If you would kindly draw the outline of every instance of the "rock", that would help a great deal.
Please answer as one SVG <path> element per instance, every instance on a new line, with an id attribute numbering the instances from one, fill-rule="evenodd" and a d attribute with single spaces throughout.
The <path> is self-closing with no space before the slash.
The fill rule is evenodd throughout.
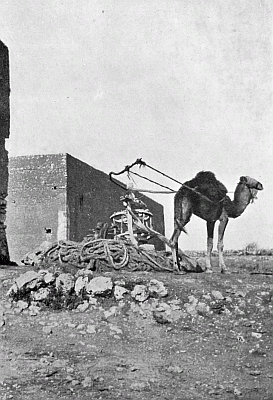
<path id="1" fill-rule="evenodd" d="M 42 328 L 42 331 L 46 334 L 52 334 L 53 332 L 52 327 L 48 326 L 46 326 Z"/>
<path id="2" fill-rule="evenodd" d="M 243 315 L 246 313 L 242 310 L 240 310 L 238 306 L 235 306 L 234 308 L 234 312 L 239 315 Z"/>
<path id="3" fill-rule="evenodd" d="M 48 284 L 53 283 L 55 280 L 56 279 L 53 273 L 49 272 L 48 272 L 44 275 L 44 279 L 43 277 L 45 283 Z"/>
<path id="4" fill-rule="evenodd" d="M 10 288 L 6 294 L 6 296 L 8 296 L 13 297 L 19 290 L 19 289 L 16 283 L 14 283 Z"/>
<path id="5" fill-rule="evenodd" d="M 76 386 L 80 384 L 80 381 L 75 379 L 74 378 L 71 382 L 72 386 Z"/>
<path id="6" fill-rule="evenodd" d="M 183 372 L 183 369 L 178 366 L 169 366 L 167 369 L 167 371 L 173 373 L 177 373 L 179 374 Z"/>
<path id="7" fill-rule="evenodd" d="M 76 324 L 75 323 L 71 323 L 69 322 L 65 324 L 67 325 L 67 326 L 71 328 L 75 328 L 76 326 Z"/>
<path id="8" fill-rule="evenodd" d="M 121 286 L 117 285 L 116 285 L 114 289 L 114 296 L 116 300 L 122 300 L 124 295 L 124 294 L 128 293 L 128 290 L 125 288 Z"/>
<path id="9" fill-rule="evenodd" d="M 212 296 L 217 300 L 223 300 L 225 298 L 220 291 L 213 290 L 211 293 Z"/>
<path id="10" fill-rule="evenodd" d="M 95 326 L 93 325 L 87 325 L 87 327 L 86 332 L 91 334 L 95 334 L 96 332 Z"/>
<path id="11" fill-rule="evenodd" d="M 120 286 L 124 287 L 126 284 L 125 280 L 121 279 L 122 280 L 118 280 L 114 282 L 115 286 Z"/>
<path id="12" fill-rule="evenodd" d="M 29 307 L 29 313 L 31 316 L 35 316 L 39 314 L 40 310 L 38 306 L 34 305 L 31 304 Z"/>
<path id="13" fill-rule="evenodd" d="M 193 317 L 197 315 L 197 311 L 196 308 L 198 301 L 195 297 L 191 295 L 192 296 L 188 296 L 190 303 L 185 303 L 184 306 L 189 314 L 191 314 Z"/>
<path id="14" fill-rule="evenodd" d="M 28 302 L 21 300 L 20 300 L 15 304 L 17 305 L 17 309 L 19 309 L 21 311 L 28 308 L 29 305 Z"/>
<path id="15" fill-rule="evenodd" d="M 194 304 L 195 306 L 198 302 L 198 299 L 194 296 L 193 295 L 189 295 L 188 298 L 190 303 Z"/>
<path id="16" fill-rule="evenodd" d="M 118 327 L 112 324 L 110 324 L 109 327 L 111 331 L 113 331 L 118 334 L 122 334 L 122 330 Z"/>
<path id="17" fill-rule="evenodd" d="M 50 289 L 48 288 L 41 288 L 36 292 L 32 292 L 32 296 L 33 300 L 38 301 L 44 300 L 48 297 L 50 293 Z"/>
<path id="18" fill-rule="evenodd" d="M 262 337 L 262 333 L 254 332 L 251 333 L 252 337 L 254 337 L 258 339 L 260 339 Z"/>
<path id="19" fill-rule="evenodd" d="M 196 310 L 198 314 L 203 315 L 208 315 L 210 312 L 210 307 L 204 303 L 203 302 L 199 302 L 196 306 Z"/>
<path id="20" fill-rule="evenodd" d="M 148 383 L 146 382 L 135 382 L 129 387 L 133 390 L 136 391 L 140 391 L 144 390 L 148 387 L 149 387 Z"/>
<path id="21" fill-rule="evenodd" d="M 131 296 L 136 300 L 140 302 L 142 302 L 148 299 L 149 295 L 148 289 L 147 289 L 145 285 L 136 285 L 131 293 Z"/>
<path id="22" fill-rule="evenodd" d="M 76 279 L 77 278 L 80 276 L 85 277 L 89 280 L 88 281 L 92 279 L 93 275 L 93 271 L 86 269 L 79 269 L 75 275 Z"/>
<path id="23" fill-rule="evenodd" d="M 246 297 L 246 292 L 240 290 L 235 292 L 235 296 L 240 297 L 244 297 L 242 298 Z"/>
<path id="24" fill-rule="evenodd" d="M 249 374 L 253 376 L 257 376 L 261 375 L 261 371 L 257 370 L 253 370 L 255 371 L 250 371 Z"/>
<path id="25" fill-rule="evenodd" d="M 87 311 L 86 310 L 89 308 L 89 304 L 90 305 L 88 301 L 84 301 L 83 303 L 79 305 L 76 309 L 81 312 Z"/>
<path id="26" fill-rule="evenodd" d="M 72 274 L 68 273 L 61 273 L 56 279 L 56 288 L 58 289 L 62 289 L 63 293 L 67 293 L 71 292 L 74 287 L 74 278 Z"/>
<path id="27" fill-rule="evenodd" d="M 63 368 L 67 365 L 68 361 L 67 360 L 59 359 L 55 359 L 57 360 L 52 361 L 54 360 L 50 360 L 51 362 L 51 368 Z"/>
<path id="28" fill-rule="evenodd" d="M 76 280 L 74 289 L 76 294 L 79 295 L 85 287 L 88 282 L 88 277 L 80 276 Z"/>
<path id="29" fill-rule="evenodd" d="M 168 292 L 163 283 L 164 282 L 159 281 L 155 279 L 152 279 L 149 283 L 148 289 L 150 297 L 166 297 L 168 294 Z"/>
<path id="30" fill-rule="evenodd" d="M 163 312 L 153 311 L 152 315 L 156 322 L 157 322 L 161 324 L 167 324 L 171 322 L 168 318 L 166 314 L 166 313 Z"/>
<path id="31" fill-rule="evenodd" d="M 97 305 L 98 301 L 97 303 L 97 299 L 91 296 L 89 296 L 89 304 L 94 306 Z"/>
<path id="32" fill-rule="evenodd" d="M 86 290 L 88 293 L 92 293 L 92 295 L 98 295 L 105 296 L 109 295 L 112 291 L 113 287 L 113 283 L 111 278 L 109 277 L 96 277 L 91 280 L 86 286 Z"/>
<path id="33" fill-rule="evenodd" d="M 37 272 L 33 271 L 28 271 L 26 272 L 15 279 L 15 283 L 17 284 L 19 290 L 21 289 L 28 284 L 32 283 L 36 284 L 38 281 L 40 277 Z M 33 285 L 30 287 L 33 288 Z"/>
<path id="34" fill-rule="evenodd" d="M 181 310 L 172 310 L 168 313 L 167 314 L 168 318 L 171 322 L 175 322 L 179 320 L 180 318 L 185 317 L 186 313 Z"/>
<path id="35" fill-rule="evenodd" d="M 113 306 L 111 307 L 107 310 L 104 311 L 104 316 L 106 319 L 117 313 L 118 309 L 117 307 Z"/>
<path id="36" fill-rule="evenodd" d="M 156 305 L 156 311 L 164 311 L 168 312 L 171 310 L 171 306 L 168 303 L 162 302 L 160 304 Z"/>
<path id="37" fill-rule="evenodd" d="M 242 393 L 239 389 L 235 388 L 233 392 L 235 396 L 241 396 L 242 394 Z"/>
<path id="38" fill-rule="evenodd" d="M 93 378 L 91 377 L 85 377 L 85 379 L 81 382 L 84 388 L 85 387 L 89 387 L 93 385 Z"/>

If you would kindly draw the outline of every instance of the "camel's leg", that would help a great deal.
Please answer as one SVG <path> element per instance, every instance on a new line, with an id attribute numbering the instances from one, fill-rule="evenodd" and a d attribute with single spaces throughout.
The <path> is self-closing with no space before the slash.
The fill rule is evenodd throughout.
<path id="1" fill-rule="evenodd" d="M 174 214 L 174 231 L 172 235 L 170 240 L 170 244 L 172 249 L 173 262 L 175 270 L 180 270 L 180 267 L 178 257 L 178 240 L 181 233 L 185 225 L 189 222 L 192 212 L 191 204 L 187 197 L 181 198 L 177 196 L 175 197 Z"/>
<path id="2" fill-rule="evenodd" d="M 181 233 L 181 231 L 178 227 L 176 223 L 175 226 L 174 231 L 170 240 L 171 249 L 172 251 L 173 265 L 175 270 L 179 271 L 180 269 L 180 267 L 178 257 L 178 240 Z"/>
<path id="3" fill-rule="evenodd" d="M 224 245 L 223 242 L 225 230 L 229 219 L 225 211 L 224 210 L 221 216 L 218 230 L 218 240 L 217 247 L 219 258 L 219 265 L 221 273 L 225 273 L 227 270 L 227 268 L 224 261 L 223 252 Z"/>
<path id="4" fill-rule="evenodd" d="M 206 271 L 207 273 L 211 273 L 212 272 L 211 259 L 211 255 L 213 247 L 213 237 L 214 231 L 215 221 L 207 221 L 207 251 L 205 261 L 206 259 Z"/>

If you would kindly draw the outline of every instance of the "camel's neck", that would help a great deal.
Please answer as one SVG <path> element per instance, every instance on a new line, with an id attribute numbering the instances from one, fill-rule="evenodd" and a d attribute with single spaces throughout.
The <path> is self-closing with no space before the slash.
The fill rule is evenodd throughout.
<path id="1" fill-rule="evenodd" d="M 249 204 L 252 197 L 250 190 L 247 186 L 246 184 L 239 182 L 235 190 L 233 202 L 232 201 L 234 208 L 234 218 L 235 218 L 241 215 Z"/>

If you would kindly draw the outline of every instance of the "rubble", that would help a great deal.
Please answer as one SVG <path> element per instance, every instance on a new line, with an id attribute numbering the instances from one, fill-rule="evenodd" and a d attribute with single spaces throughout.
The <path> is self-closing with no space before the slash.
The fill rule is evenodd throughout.
<path id="1" fill-rule="evenodd" d="M 115 284 L 114 292 L 114 296 L 116 300 L 121 300 L 123 299 L 125 294 L 128 293 L 128 290 L 122 286 L 116 285 Z"/>
<path id="2" fill-rule="evenodd" d="M 15 282 L 19 290 L 21 289 L 28 284 L 32 284 L 31 287 L 37 283 L 39 276 L 37 272 L 33 271 L 27 271 L 27 272 L 21 275 L 17 278 L 16 278 Z"/>
<path id="3" fill-rule="evenodd" d="M 57 289 L 61 289 L 63 293 L 69 293 L 74 288 L 74 284 L 75 284 L 73 275 L 72 275 L 68 273 L 61 273 L 56 279 L 56 287 Z"/>
<path id="4" fill-rule="evenodd" d="M 88 277 L 79 276 L 76 281 L 75 284 L 75 293 L 78 295 L 82 292 L 85 287 L 86 289 L 86 286 L 88 282 Z"/>
<path id="5" fill-rule="evenodd" d="M 168 292 L 163 283 L 155 279 L 152 279 L 149 284 L 148 290 L 151 297 L 166 297 L 168 294 Z"/>
<path id="6" fill-rule="evenodd" d="M 106 296 L 111 293 L 113 288 L 113 284 L 111 278 L 100 276 L 102 277 L 96 277 L 91 280 L 86 286 L 86 291 L 94 296 L 99 295 Z"/>
<path id="7" fill-rule="evenodd" d="M 148 299 L 149 295 L 149 293 L 148 288 L 144 285 L 136 285 L 133 291 L 131 292 L 131 296 L 136 300 L 139 302 L 142 302 Z"/>

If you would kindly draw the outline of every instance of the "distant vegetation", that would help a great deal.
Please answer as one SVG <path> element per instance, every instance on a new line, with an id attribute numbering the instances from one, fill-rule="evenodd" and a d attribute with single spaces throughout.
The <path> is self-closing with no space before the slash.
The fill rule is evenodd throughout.
<path id="1" fill-rule="evenodd" d="M 273 255 L 273 249 L 267 249 L 259 248 L 256 242 L 252 242 L 247 245 L 243 251 L 244 253 L 244 255 Z"/>
<path id="2" fill-rule="evenodd" d="M 256 242 L 252 242 L 247 245 L 244 249 L 238 250 L 226 250 L 223 252 L 227 255 L 232 255 L 245 256 L 249 255 L 266 256 L 273 256 L 273 248 L 271 249 L 259 248 Z M 205 251 L 186 251 L 184 252 L 190 256 L 198 256 L 203 257 L 207 254 L 206 253 Z M 212 254 L 212 256 L 218 256 L 218 253 L 215 249 Z"/>

